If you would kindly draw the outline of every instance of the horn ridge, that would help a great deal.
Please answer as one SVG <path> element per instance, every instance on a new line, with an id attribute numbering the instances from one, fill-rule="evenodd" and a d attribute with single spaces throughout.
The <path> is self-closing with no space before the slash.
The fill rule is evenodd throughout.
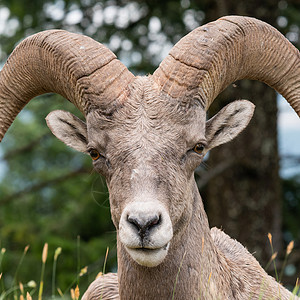
<path id="1" fill-rule="evenodd" d="M 31 36 L 22 41 L 15 49 L 8 59 L 0 73 L 0 141 L 18 113 L 34 97 L 42 94 L 52 92 L 60 94 L 74 104 L 85 115 L 98 105 L 106 106 L 115 101 L 125 89 L 134 76 L 116 57 L 108 48 L 89 37 L 79 34 L 72 33 L 62 30 L 47 30 Z"/>
<path id="2" fill-rule="evenodd" d="M 300 53 L 277 29 L 266 23 L 251 17 L 227 16 L 197 28 L 183 38 L 171 49 L 170 53 L 162 62 L 153 75 L 154 80 L 160 85 L 163 92 L 174 98 L 189 97 L 197 97 L 204 100 L 207 110 L 217 95 L 231 83 L 243 79 L 250 79 L 262 81 L 272 87 L 284 96 L 296 112 L 300 115 Z M 188 65 L 194 66 L 190 69 Z"/>

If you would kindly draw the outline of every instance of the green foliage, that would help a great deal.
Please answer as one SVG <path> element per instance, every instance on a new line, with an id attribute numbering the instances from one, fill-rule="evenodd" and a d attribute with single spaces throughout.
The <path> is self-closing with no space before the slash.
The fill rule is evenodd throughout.
<path id="1" fill-rule="evenodd" d="M 63 291 L 73 282 L 77 272 L 76 243 L 77 236 L 81 237 L 81 268 L 92 263 L 90 270 L 95 271 L 89 276 L 94 276 L 101 267 L 107 245 L 112 249 L 111 254 L 115 254 L 115 237 L 114 228 L 111 221 L 107 190 L 104 179 L 93 171 L 89 157 L 71 150 L 49 133 L 44 121 L 45 113 L 63 106 L 74 113 L 74 106 L 59 97 L 50 95 L 32 102 L 21 114 L 8 133 L 1 146 L 5 153 L 4 161 L 8 170 L 0 183 L 0 246 L 7 248 L 6 257 L 3 266 L 4 280 L 10 281 L 15 271 L 11 266 L 17 266 L 19 258 L 25 245 L 31 245 L 26 260 L 18 276 L 18 280 L 25 281 L 33 280 L 38 281 L 40 264 L 40 255 L 43 244 L 48 241 L 50 255 L 59 245 L 63 251 L 58 269 L 57 279 L 60 283 L 60 287 Z M 108 270 L 116 269 L 116 262 L 114 258 L 108 260 Z M 50 287 L 47 283 L 51 274 L 46 270 L 45 291 L 47 292 Z M 33 271 L 34 265 L 38 270 Z"/>

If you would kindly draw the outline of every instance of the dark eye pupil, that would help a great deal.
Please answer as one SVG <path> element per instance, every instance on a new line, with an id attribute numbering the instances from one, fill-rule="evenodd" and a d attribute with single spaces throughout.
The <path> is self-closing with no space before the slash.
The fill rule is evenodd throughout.
<path id="1" fill-rule="evenodd" d="M 98 151 L 94 150 L 91 150 L 90 153 L 91 158 L 94 159 L 95 159 L 99 158 L 100 154 L 99 155 Z"/>
<path id="2" fill-rule="evenodd" d="M 196 146 L 195 144 L 194 151 L 199 154 L 203 152 L 204 148 L 204 146 L 200 144 L 197 144 Z"/>
<path id="3" fill-rule="evenodd" d="M 95 151 L 92 151 L 91 154 L 92 157 L 95 157 L 99 154 Z"/>

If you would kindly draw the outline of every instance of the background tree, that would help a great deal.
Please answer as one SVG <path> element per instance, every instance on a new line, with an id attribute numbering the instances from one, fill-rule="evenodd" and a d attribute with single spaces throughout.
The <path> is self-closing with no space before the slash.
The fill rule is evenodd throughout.
<path id="1" fill-rule="evenodd" d="M 81 267 L 89 265 L 88 274 L 93 278 L 96 272 L 102 269 L 106 248 L 110 247 L 107 270 L 116 270 L 114 229 L 110 220 L 108 197 L 103 178 L 93 172 L 89 158 L 69 149 L 50 134 L 45 125 L 44 117 L 54 109 L 68 110 L 82 117 L 71 104 L 56 95 L 46 95 L 31 102 L 21 114 L 7 134 L 0 148 L 0 247 L 8 248 L 2 267 L 7 282 L 13 279 L 14 270 L 10 266 L 17 266 L 19 257 L 27 244 L 31 245 L 26 264 L 20 271 L 19 278 L 38 279 L 40 254 L 43 242 L 49 242 L 51 256 L 58 245 L 64 249 L 59 266 L 59 285 L 64 290 L 68 288 Z M 187 0 L 175 1 L 144 1 L 108 0 L 99 2 L 94 0 L 0 0 L 0 61 L 4 62 L 16 44 L 24 37 L 44 29 L 59 28 L 86 34 L 105 44 L 136 74 L 152 73 L 174 44 L 189 31 L 207 22 L 212 21 L 223 15 L 234 14 L 254 16 L 276 26 L 294 42 L 298 41 L 298 24 L 300 8 L 296 1 L 265 1 L 263 5 L 257 1 L 191 1 Z M 234 142 L 213 151 L 210 155 L 206 172 L 199 171 L 198 179 L 202 185 L 211 224 L 224 228 L 226 232 L 240 241 L 259 257 L 263 265 L 270 256 L 266 235 L 272 231 L 276 251 L 282 248 L 282 229 L 284 225 L 286 239 L 300 239 L 299 231 L 300 225 L 297 217 L 290 219 L 290 212 L 299 209 L 298 183 L 294 180 L 285 184 L 284 195 L 287 199 L 282 207 L 281 182 L 279 176 L 276 125 L 276 93 L 259 82 L 242 81 L 230 87 L 215 101 L 210 113 L 214 113 L 228 101 L 240 98 L 251 99 L 257 107 L 254 119 L 247 131 Z M 80 255 L 77 255 L 77 236 L 81 236 Z M 32 272 L 32 266 L 37 266 L 37 272 Z M 208 186 L 203 184 L 211 176 Z M 282 225 L 282 208 L 284 220 Z"/>
<path id="2" fill-rule="evenodd" d="M 221 163 L 229 162 L 226 169 L 209 183 L 207 200 L 208 212 L 213 225 L 222 227 L 243 244 L 256 253 L 256 255 L 262 264 L 266 264 L 272 254 L 266 233 L 272 233 L 274 246 L 277 251 L 282 250 L 282 235 L 281 204 L 282 206 L 277 136 L 277 96 L 275 91 L 258 82 L 245 81 L 236 83 L 236 87 L 233 86 L 220 96 L 216 106 L 218 110 L 233 99 L 246 98 L 251 99 L 256 106 L 255 115 L 250 125 L 240 138 L 211 152 L 210 163 L 213 168 Z M 280 14 L 277 1 L 269 1 L 262 3 L 258 1 L 252 1 L 246 5 L 241 2 L 237 3 L 233 1 L 218 1 L 215 9 L 206 10 L 208 17 L 214 19 L 222 15 L 235 14 L 253 16 L 278 28 L 277 19 Z"/>
<path id="3" fill-rule="evenodd" d="M 272 254 L 267 236 L 268 232 L 272 233 L 274 249 L 283 255 L 282 216 L 282 188 L 279 173 L 279 162 L 277 132 L 277 95 L 275 91 L 258 82 L 243 81 L 237 83 L 229 88 L 219 97 L 219 101 L 215 101 L 216 105 L 211 111 L 218 110 L 233 99 L 239 99 L 243 98 L 250 99 L 256 106 L 255 115 L 249 126 L 239 138 L 213 151 L 209 158 L 209 165 L 213 170 L 218 166 L 223 166 L 222 172 L 213 178 L 208 185 L 206 199 L 208 215 L 212 226 L 221 227 L 248 248 L 258 258 L 262 265 L 266 265 Z M 216 1 L 214 5 L 205 10 L 207 18 L 212 20 L 224 15 L 233 14 L 253 16 L 266 22 L 281 30 L 285 27 L 284 33 L 291 37 L 295 19 L 290 17 L 290 22 L 283 16 L 299 11 L 295 7 L 291 7 L 289 3 L 284 1 L 267 1 L 263 3 L 259 1 L 244 2 L 226 1 Z"/>

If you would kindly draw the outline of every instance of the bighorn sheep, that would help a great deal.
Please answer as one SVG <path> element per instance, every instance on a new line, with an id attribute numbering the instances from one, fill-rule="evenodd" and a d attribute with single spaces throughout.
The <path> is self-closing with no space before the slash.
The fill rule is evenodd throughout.
<path id="1" fill-rule="evenodd" d="M 49 92 L 59 93 L 79 108 L 85 116 L 86 124 L 68 112 L 54 111 L 47 116 L 47 123 L 53 133 L 67 145 L 90 155 L 94 162 L 94 168 L 106 177 L 109 190 L 112 219 L 117 231 L 119 298 L 124 299 L 240 299 L 289 299 L 293 296 L 265 272 L 251 254 L 240 244 L 218 229 L 210 229 L 200 196 L 193 176 L 194 170 L 201 162 L 207 151 L 236 137 L 247 125 L 252 116 L 254 108 L 250 102 L 243 100 L 232 102 L 206 122 L 206 111 L 217 95 L 232 82 L 245 78 L 263 81 L 281 93 L 300 116 L 300 55 L 297 49 L 275 29 L 264 22 L 249 17 L 229 16 L 197 28 L 179 41 L 153 74 L 145 77 L 134 77 L 109 49 L 87 37 L 59 30 L 51 30 L 39 33 L 22 41 L 9 58 L 0 74 L 0 140 L 21 109 L 35 96 Z M 91 299 L 93 290 L 99 290 L 101 278 L 97 281 L 85 296 Z"/>

